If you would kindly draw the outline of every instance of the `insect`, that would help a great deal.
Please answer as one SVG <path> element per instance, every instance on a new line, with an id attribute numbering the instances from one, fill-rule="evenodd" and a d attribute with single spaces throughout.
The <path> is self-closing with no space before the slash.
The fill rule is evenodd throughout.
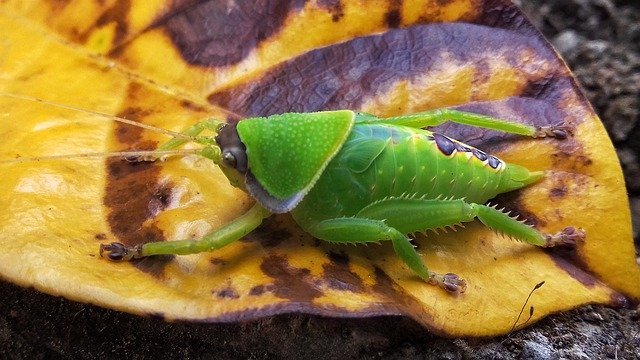
<path id="1" fill-rule="evenodd" d="M 211 119 L 197 123 L 161 146 L 158 151 L 129 153 L 128 161 L 155 161 L 163 154 L 171 153 L 188 141 L 195 141 L 203 146 L 196 152 L 220 166 L 230 183 L 248 192 L 257 202 L 243 215 L 200 239 L 153 242 L 133 247 L 116 242 L 100 245 L 100 255 L 114 261 L 125 261 L 156 255 L 197 253 L 219 249 L 247 235 L 273 213 L 289 213 L 301 228 L 318 239 L 341 244 L 360 244 L 390 240 L 394 250 L 404 263 L 422 279 L 451 293 L 463 293 L 467 285 L 465 280 L 453 273 L 438 273 L 429 270 L 412 244 L 408 234 L 458 225 L 478 219 L 489 228 L 520 241 L 544 247 L 574 244 L 585 237 L 584 231 L 569 226 L 555 235 L 543 234 L 532 227 L 485 203 L 500 193 L 517 190 L 544 178 L 544 172 L 529 170 L 519 165 L 507 163 L 492 155 L 441 134 L 424 129 L 448 121 L 537 138 L 552 137 L 563 139 L 571 134 L 567 126 L 537 127 L 447 108 L 413 114 L 387 118 L 346 110 L 285 114 L 246 119 L 230 124 Z M 214 131 L 215 137 L 199 136 L 205 130 Z"/>

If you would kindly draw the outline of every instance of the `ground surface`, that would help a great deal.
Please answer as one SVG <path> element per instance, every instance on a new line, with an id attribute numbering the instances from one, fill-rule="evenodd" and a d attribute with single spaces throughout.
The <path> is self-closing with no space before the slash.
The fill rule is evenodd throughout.
<path id="1" fill-rule="evenodd" d="M 479 340 L 443 339 L 427 333 L 412 321 L 401 318 L 351 319 L 329 319 L 306 316 L 282 316 L 244 324 L 168 324 L 158 319 L 146 319 L 52 297 L 5 283 L 0 283 L 3 301 L 0 305 L 0 359 L 109 358 L 121 357 L 140 358 L 274 358 L 358 358 L 521 359 L 640 359 L 640 311 L 636 309 L 614 310 L 602 307 L 588 307 L 550 317 L 529 328 L 502 338 Z M 637 0 L 621 1 L 599 0 L 522 0 L 521 4 L 534 23 L 553 42 L 569 64 L 610 133 L 622 162 L 629 191 L 635 228 L 634 237 L 638 245 L 640 225 L 640 123 L 640 4 Z"/>

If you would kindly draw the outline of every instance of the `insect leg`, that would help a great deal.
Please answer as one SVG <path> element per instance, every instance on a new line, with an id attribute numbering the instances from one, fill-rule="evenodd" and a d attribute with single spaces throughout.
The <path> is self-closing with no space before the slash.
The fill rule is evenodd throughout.
<path id="1" fill-rule="evenodd" d="M 353 244 L 370 242 L 374 242 L 382 240 L 391 240 L 396 253 L 405 263 L 410 268 L 424 280 L 433 285 L 437 285 L 452 293 L 460 293 L 465 291 L 466 287 L 466 282 L 454 274 L 440 274 L 429 271 L 410 241 L 406 236 L 396 229 L 388 225 L 382 220 L 378 220 L 362 218 L 337 218 L 322 221 L 315 226 L 311 232 L 317 237 L 326 241 L 337 243 L 346 243 Z"/>
<path id="2" fill-rule="evenodd" d="M 246 213 L 231 222 L 198 240 L 161 241 L 148 243 L 134 247 L 130 247 L 120 243 L 104 244 L 100 246 L 100 254 L 114 261 L 123 261 L 155 255 L 166 255 L 170 254 L 179 255 L 184 255 L 216 250 L 225 246 L 243 237 L 256 228 L 261 224 L 263 219 L 272 214 L 257 204 Z"/>
<path id="3" fill-rule="evenodd" d="M 372 219 L 384 219 L 386 223 L 404 233 L 409 233 L 453 226 L 465 222 L 472 221 L 477 217 L 484 225 L 495 231 L 534 245 L 548 247 L 567 245 L 574 245 L 576 241 L 581 241 L 585 235 L 583 231 L 570 227 L 554 235 L 547 235 L 495 208 L 490 206 L 466 202 L 462 199 L 427 199 L 389 198 L 371 204 L 359 212 L 357 216 Z"/>
<path id="4" fill-rule="evenodd" d="M 223 122 L 213 119 L 207 119 L 194 124 L 181 132 L 181 133 L 192 137 L 197 137 L 201 132 L 205 130 L 209 130 L 214 132 L 218 132 L 221 124 L 225 124 Z M 188 142 L 188 140 L 180 138 L 174 138 L 159 146 L 157 150 L 172 150 Z M 204 145 L 212 145 L 210 138 L 197 138 L 198 142 Z"/>
<path id="5" fill-rule="evenodd" d="M 395 125 L 399 125 L 420 128 L 436 126 L 449 121 L 466 125 L 494 130 L 537 138 L 548 137 L 553 137 L 563 139 L 567 137 L 570 132 L 570 128 L 562 125 L 556 126 L 551 125 L 539 127 L 501 119 L 474 113 L 460 111 L 452 109 L 438 109 L 424 112 L 381 119 L 377 120 L 378 121 Z"/>
<path id="6" fill-rule="evenodd" d="M 494 231 L 499 232 L 512 237 L 517 240 L 544 247 L 569 246 L 574 246 L 576 243 L 584 240 L 586 234 L 583 230 L 572 227 L 568 227 L 555 234 L 544 234 L 532 227 L 511 217 L 503 212 L 487 205 L 469 204 L 473 209 L 476 215 L 481 222 Z"/>

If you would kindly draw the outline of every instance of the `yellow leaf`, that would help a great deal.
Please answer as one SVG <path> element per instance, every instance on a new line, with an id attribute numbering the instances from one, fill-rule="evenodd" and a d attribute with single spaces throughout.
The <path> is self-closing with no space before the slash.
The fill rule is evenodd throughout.
<path id="1" fill-rule="evenodd" d="M 207 160 L 190 155 L 160 163 L 130 163 L 116 159 L 80 158 L 0 163 L 0 246 L 0 277 L 51 294 L 139 314 L 160 314 L 169 319 L 237 321 L 288 312 L 302 312 L 335 316 L 408 315 L 436 333 L 452 336 L 488 336 L 509 332 L 530 290 L 539 282 L 546 282 L 530 299 L 535 305 L 534 319 L 589 303 L 616 305 L 640 300 L 640 271 L 635 261 L 628 206 L 621 170 L 609 138 L 563 63 L 514 6 L 506 1 L 435 1 L 375 2 L 284 1 L 265 7 L 226 2 L 100 1 L 47 2 L 6 0 L 0 4 L 0 92 L 40 98 L 74 107 L 123 117 L 176 132 L 208 116 L 230 121 L 285 112 L 347 108 L 387 116 L 449 106 L 539 125 L 561 123 L 575 125 L 574 136 L 566 140 L 532 140 L 448 124 L 438 130 L 531 170 L 549 170 L 545 181 L 494 200 L 525 217 L 541 231 L 554 232 L 570 225 L 585 228 L 588 239 L 573 252 L 545 251 L 498 236 L 476 222 L 456 232 L 418 238 L 419 252 L 433 271 L 458 273 L 470 283 L 466 293 L 455 297 L 421 281 L 400 262 L 389 244 L 349 247 L 325 244 L 300 231 L 288 215 L 274 216 L 248 237 L 213 253 L 176 257 L 150 258 L 132 263 L 111 263 L 98 256 L 98 244 L 119 241 L 127 244 L 199 237 L 239 216 L 251 206 L 253 200 L 228 184 L 224 175 Z M 152 149 L 168 137 L 90 113 L 0 96 L 0 161 L 32 157 Z"/>

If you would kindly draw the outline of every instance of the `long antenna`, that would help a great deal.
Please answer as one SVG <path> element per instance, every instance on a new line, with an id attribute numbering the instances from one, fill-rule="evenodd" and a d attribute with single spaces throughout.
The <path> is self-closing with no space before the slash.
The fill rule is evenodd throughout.
<path id="1" fill-rule="evenodd" d="M 161 151 L 157 150 L 143 151 L 132 151 L 110 152 L 100 152 L 64 155 L 57 155 L 33 157 L 20 157 L 13 159 L 0 160 L 0 164 L 17 163 L 22 163 L 53 160 L 79 158 L 98 158 L 123 157 L 128 161 L 132 162 L 151 161 L 162 157 L 173 156 L 198 154 L 202 149 L 181 149 L 177 150 L 169 150 Z"/>
<path id="2" fill-rule="evenodd" d="M 182 133 L 172 131 L 149 125 L 113 115 L 91 110 L 79 108 L 51 101 L 29 96 L 5 93 L 0 92 L 0 97 L 5 97 L 19 100 L 35 102 L 44 104 L 59 108 L 95 115 L 118 122 L 142 128 L 159 133 L 161 133 L 176 138 L 197 142 L 197 138 L 192 136 L 186 135 Z"/>

